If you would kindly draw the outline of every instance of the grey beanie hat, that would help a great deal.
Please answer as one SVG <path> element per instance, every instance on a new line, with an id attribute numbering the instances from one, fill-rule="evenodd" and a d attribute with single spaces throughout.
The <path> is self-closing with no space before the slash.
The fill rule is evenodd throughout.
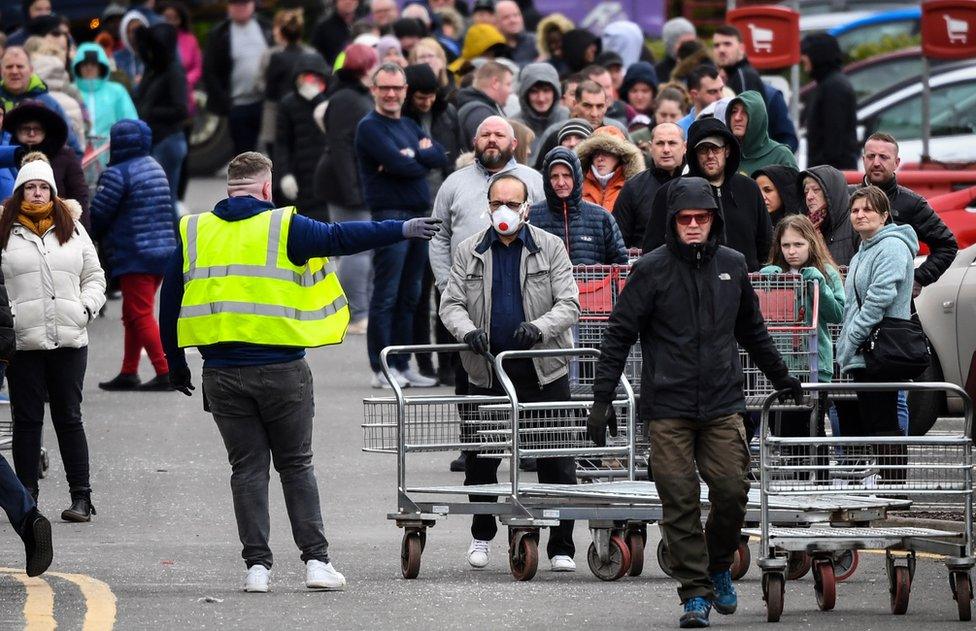
<path id="1" fill-rule="evenodd" d="M 675 55 L 675 46 L 678 38 L 684 35 L 692 35 L 697 37 L 696 26 L 684 17 L 676 17 L 665 22 L 662 28 L 662 36 L 665 46 L 666 54 L 673 56 Z"/>

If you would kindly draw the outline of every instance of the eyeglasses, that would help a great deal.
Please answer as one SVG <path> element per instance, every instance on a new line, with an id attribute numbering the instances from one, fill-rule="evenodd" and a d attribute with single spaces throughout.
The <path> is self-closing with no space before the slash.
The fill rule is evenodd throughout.
<path id="1" fill-rule="evenodd" d="M 724 147 L 720 147 L 713 145 L 704 145 L 702 146 L 696 147 L 696 153 L 699 155 L 706 155 L 713 154 L 717 155 L 723 152 Z"/>
<path id="2" fill-rule="evenodd" d="M 676 217 L 676 222 L 683 226 L 690 226 L 693 220 L 697 225 L 702 226 L 711 223 L 713 216 L 711 212 L 706 212 L 702 213 L 697 213 L 684 215 L 678 214 Z"/>
<path id="3" fill-rule="evenodd" d="M 506 202 L 491 200 L 489 203 L 489 208 L 491 211 L 495 211 L 499 209 L 503 206 L 505 206 L 511 210 L 517 212 L 524 206 L 525 202 L 513 201 Z"/>
<path id="4" fill-rule="evenodd" d="M 390 86 L 376 85 L 375 88 L 378 92 L 382 93 L 387 92 L 391 92 L 398 93 L 406 89 L 406 85 L 398 86 Z"/>
<path id="5" fill-rule="evenodd" d="M 35 135 L 43 133 L 44 131 L 43 127 L 36 125 L 23 125 L 18 128 L 18 132 L 28 135 Z"/>

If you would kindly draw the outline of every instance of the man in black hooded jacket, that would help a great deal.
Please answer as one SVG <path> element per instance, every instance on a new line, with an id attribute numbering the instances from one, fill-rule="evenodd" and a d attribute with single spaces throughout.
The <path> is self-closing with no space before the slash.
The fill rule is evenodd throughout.
<path id="1" fill-rule="evenodd" d="M 841 71 L 842 55 L 836 39 L 831 35 L 823 33 L 807 35 L 801 43 L 801 63 L 804 69 L 816 82 L 816 86 L 809 96 L 803 112 L 801 124 L 807 131 L 807 166 L 829 165 L 841 170 L 856 170 L 858 149 L 857 142 L 857 102 L 854 90 L 847 76 Z"/>
<path id="2" fill-rule="evenodd" d="M 749 487 L 746 475 L 750 458 L 741 414 L 746 411 L 737 343 L 745 349 L 777 390 L 787 388 L 798 402 L 802 396 L 799 380 L 791 376 L 767 331 L 743 255 L 719 244 L 725 221 L 708 182 L 698 176 L 675 179 L 666 189 L 667 229 L 665 244 L 642 256 L 634 266 L 607 324 L 593 388 L 594 404 L 587 422 L 589 435 L 597 445 L 604 445 L 606 429 L 616 435 L 616 420 L 611 402 L 629 351 L 639 337 L 643 360 L 639 414 L 651 443 L 651 469 L 663 506 L 662 530 L 671 556 L 673 576 L 681 582 L 678 592 L 685 609 L 681 627 L 707 627 L 710 606 L 725 615 L 736 611 L 736 597 L 729 571 L 744 517 Z M 701 523 L 699 479 L 695 468 L 709 488 L 711 508 L 703 534 Z"/>
<path id="3" fill-rule="evenodd" d="M 772 224 L 759 188 L 754 181 L 738 172 L 741 152 L 738 141 L 723 122 L 714 118 L 705 118 L 692 124 L 689 130 L 687 147 L 688 177 L 699 177 L 708 180 L 717 203 L 725 219 L 724 226 L 717 236 L 721 243 L 745 255 L 748 272 L 758 271 L 768 255 L 772 241 Z M 664 244 L 666 239 L 667 189 L 678 179 L 661 187 L 654 197 L 642 247 L 644 252 L 649 252 Z"/>

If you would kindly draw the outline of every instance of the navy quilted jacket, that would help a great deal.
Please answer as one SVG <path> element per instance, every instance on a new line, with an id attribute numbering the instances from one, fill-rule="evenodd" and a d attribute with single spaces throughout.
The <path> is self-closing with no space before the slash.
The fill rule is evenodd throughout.
<path id="1" fill-rule="evenodd" d="M 140 120 L 125 119 L 113 124 L 110 133 L 110 158 L 107 168 L 101 175 L 90 207 L 95 238 L 100 241 L 108 256 L 112 277 L 128 274 L 149 274 L 162 276 L 168 259 L 176 248 L 175 217 L 169 185 L 166 175 L 159 163 L 149 155 L 152 142 L 151 132 L 147 124 Z"/>
<path id="2" fill-rule="evenodd" d="M 546 155 L 543 165 L 543 179 L 546 201 L 535 204 L 530 209 L 529 220 L 531 224 L 559 237 L 566 245 L 572 264 L 577 265 L 627 263 L 628 257 L 621 233 L 612 215 L 601 207 L 582 200 L 583 175 L 579 159 L 573 151 L 563 147 L 556 147 Z M 550 183 L 548 174 L 553 161 L 567 163 L 572 166 L 574 181 L 573 191 L 566 200 L 558 198 Z"/>

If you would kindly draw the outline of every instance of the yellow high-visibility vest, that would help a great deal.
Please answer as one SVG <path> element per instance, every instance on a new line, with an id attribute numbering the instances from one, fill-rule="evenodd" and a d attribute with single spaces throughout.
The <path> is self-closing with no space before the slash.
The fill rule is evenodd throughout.
<path id="1" fill-rule="evenodd" d="M 202 346 L 224 342 L 234 342 L 293 347 L 313 347 L 341 343 L 351 316 L 333 264 L 326 258 L 311 259 L 303 266 L 296 266 L 287 257 L 288 234 L 295 208 L 289 207 L 261 213 L 240 221 L 226 221 L 211 213 L 183 217 L 180 222 L 183 260 L 184 291 L 178 323 L 178 342 L 180 347 Z"/>

